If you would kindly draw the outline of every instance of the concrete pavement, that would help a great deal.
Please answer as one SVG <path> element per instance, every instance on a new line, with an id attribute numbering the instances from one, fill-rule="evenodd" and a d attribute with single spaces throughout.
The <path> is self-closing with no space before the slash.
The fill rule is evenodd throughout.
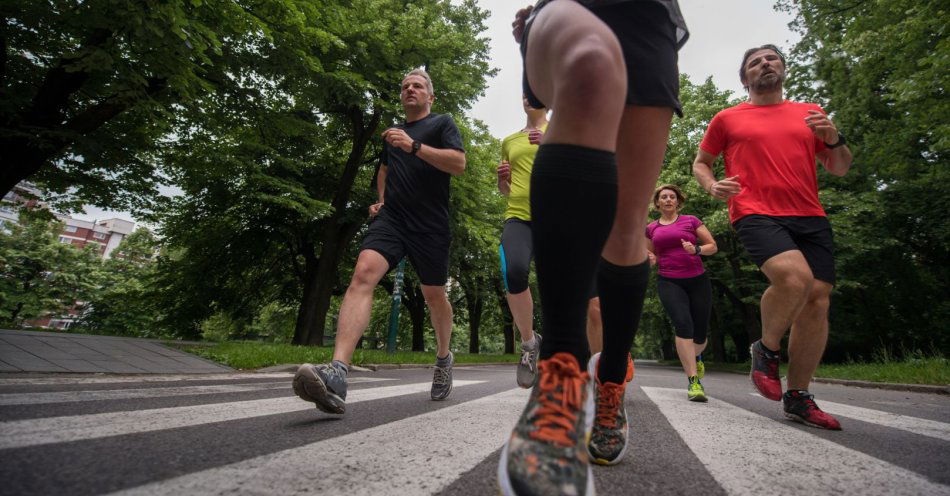
<path id="1" fill-rule="evenodd" d="M 177 373 L 196 374 L 229 372 L 233 369 L 164 345 L 161 341 L 147 339 L 17 330 L 0 330 L 0 372 L 112 373 L 135 374 L 160 373 L 164 374 Z"/>

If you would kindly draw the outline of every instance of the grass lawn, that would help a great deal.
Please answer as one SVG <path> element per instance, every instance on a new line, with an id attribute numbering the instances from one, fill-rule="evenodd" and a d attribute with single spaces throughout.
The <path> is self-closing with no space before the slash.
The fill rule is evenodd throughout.
<path id="1" fill-rule="evenodd" d="M 950 358 L 925 357 L 923 358 L 912 358 L 900 361 L 894 360 L 866 363 L 820 364 L 815 377 L 878 382 L 913 384 L 943 385 L 950 385 Z M 705 361 L 707 370 L 739 372 L 748 374 L 750 369 L 750 362 L 740 363 L 717 363 Z M 783 377 L 787 372 L 787 363 L 782 363 L 780 373 Z M 679 361 L 660 361 L 664 364 L 679 366 Z"/>
<path id="2" fill-rule="evenodd" d="M 237 369 L 253 369 L 282 364 L 317 363 L 326 363 L 332 359 L 332 347 L 314 347 L 267 343 L 234 341 L 221 343 L 209 346 L 179 346 L 183 350 Z M 376 364 L 432 364 L 435 360 L 435 352 L 417 352 L 399 351 L 391 355 L 382 350 L 365 350 L 357 349 L 352 360 L 353 365 Z M 455 353 L 456 364 L 479 363 L 517 363 L 521 354 L 471 354 Z"/>

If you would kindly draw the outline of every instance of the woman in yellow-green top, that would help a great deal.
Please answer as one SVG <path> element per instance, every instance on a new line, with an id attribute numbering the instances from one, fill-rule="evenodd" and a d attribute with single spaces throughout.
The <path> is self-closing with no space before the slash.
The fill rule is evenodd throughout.
<path id="1" fill-rule="evenodd" d="M 507 294 L 507 299 L 515 324 L 521 335 L 522 358 L 517 369 L 517 382 L 522 387 L 529 388 L 533 386 L 537 376 L 537 361 L 541 338 L 533 329 L 533 299 L 528 287 L 530 262 L 533 256 L 529 197 L 531 170 L 543 134 L 547 127 L 546 109 L 534 109 L 523 99 L 523 107 L 527 117 L 526 126 L 521 130 L 505 138 L 502 143 L 502 159 L 497 169 L 499 191 L 508 198 L 505 220 L 499 251 L 503 278 Z M 593 294 L 588 313 L 588 335 L 592 349 L 600 350 L 600 332 L 599 303 Z"/>

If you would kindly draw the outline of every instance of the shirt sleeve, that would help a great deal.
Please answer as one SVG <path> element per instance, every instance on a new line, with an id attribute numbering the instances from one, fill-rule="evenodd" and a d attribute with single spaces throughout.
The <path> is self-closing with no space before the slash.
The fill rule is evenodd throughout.
<path id="1" fill-rule="evenodd" d="M 510 162 L 510 145 L 511 141 L 507 138 L 502 142 L 501 149 L 501 160 Z"/>
<path id="2" fill-rule="evenodd" d="M 703 139 L 700 144 L 700 149 L 717 157 L 724 149 L 726 145 L 725 131 L 721 116 L 719 112 L 711 121 L 707 128 Z"/>
<path id="3" fill-rule="evenodd" d="M 703 223 L 699 218 L 694 216 L 690 216 L 690 219 L 694 230 L 703 225 Z"/>
<path id="4" fill-rule="evenodd" d="M 454 121 L 450 116 L 446 115 L 443 121 L 441 137 L 443 148 L 454 149 L 465 152 L 460 133 Z"/>
<path id="5" fill-rule="evenodd" d="M 652 241 L 652 237 L 655 224 L 655 222 L 651 223 L 646 227 L 645 232 L 645 236 Z"/>

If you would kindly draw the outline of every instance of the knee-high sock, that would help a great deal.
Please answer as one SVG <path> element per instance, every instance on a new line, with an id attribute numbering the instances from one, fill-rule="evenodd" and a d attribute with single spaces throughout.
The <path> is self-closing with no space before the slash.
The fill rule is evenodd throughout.
<path id="1" fill-rule="evenodd" d="M 546 144 L 539 148 L 533 167 L 530 198 L 534 249 L 543 320 L 543 338 L 539 357 L 545 359 L 559 352 L 568 352 L 576 357 L 583 371 L 590 350 L 586 340 L 586 313 L 589 291 L 594 279 L 601 252 L 612 227 L 616 211 L 617 181 L 615 153 L 575 145 Z"/>
<path id="2" fill-rule="evenodd" d="M 631 266 L 619 266 L 602 259 L 597 274 L 598 292 L 600 299 L 603 324 L 603 350 L 600 356 L 598 367 L 598 376 L 601 382 L 612 382 L 616 384 L 623 384 L 627 369 L 627 357 L 635 337 L 642 311 L 649 273 L 649 263 L 645 262 Z"/>

